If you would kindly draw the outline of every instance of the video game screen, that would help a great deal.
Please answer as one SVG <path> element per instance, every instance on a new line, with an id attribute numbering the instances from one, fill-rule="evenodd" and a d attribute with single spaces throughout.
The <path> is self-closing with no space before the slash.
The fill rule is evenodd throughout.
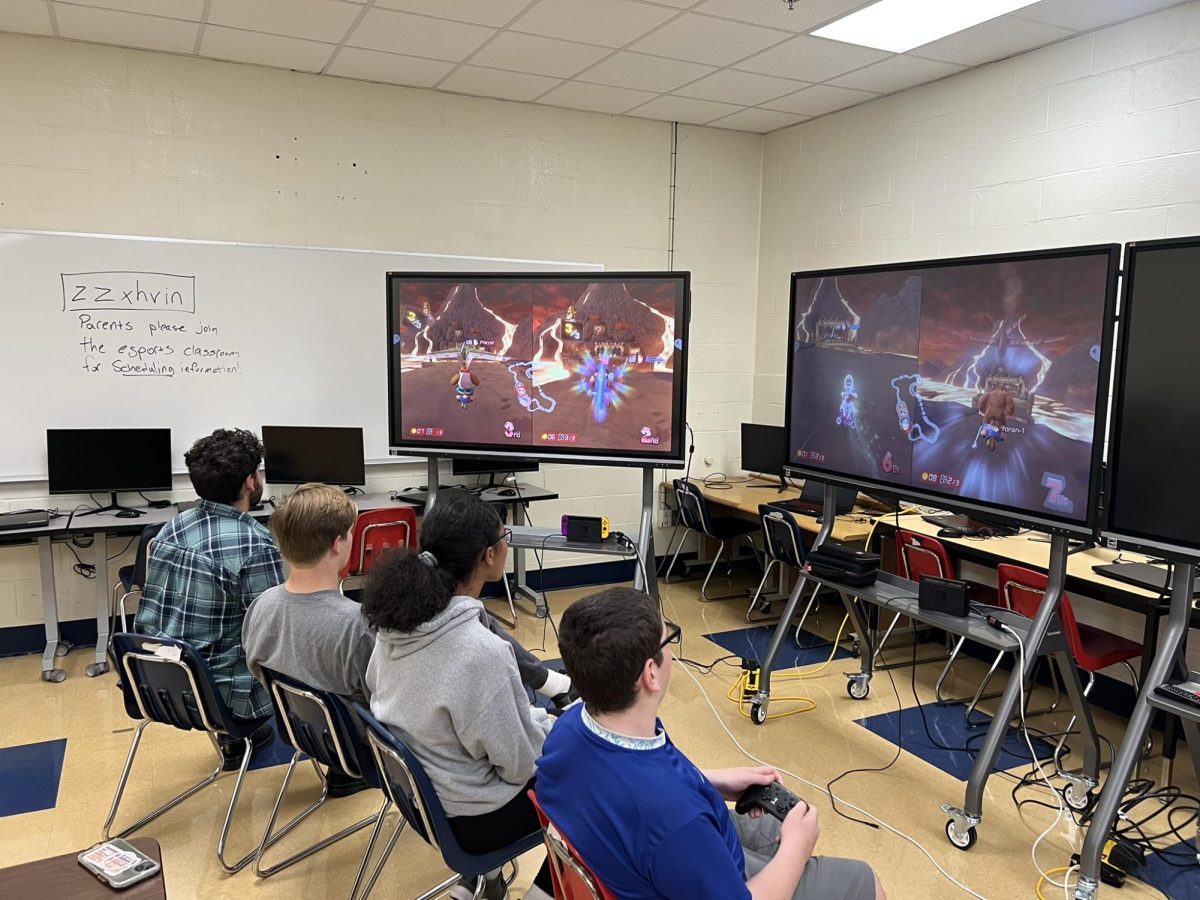
<path id="1" fill-rule="evenodd" d="M 1106 390 L 1117 248 L 1107 246 L 1050 252 L 793 274 L 788 397 L 789 465 L 911 492 L 931 492 L 1056 522 L 1085 523 L 1090 519 Z"/>
<path id="2" fill-rule="evenodd" d="M 396 449 L 473 450 L 519 456 L 576 456 L 599 462 L 682 459 L 689 276 L 685 273 L 453 273 L 388 273 L 391 442 Z"/>

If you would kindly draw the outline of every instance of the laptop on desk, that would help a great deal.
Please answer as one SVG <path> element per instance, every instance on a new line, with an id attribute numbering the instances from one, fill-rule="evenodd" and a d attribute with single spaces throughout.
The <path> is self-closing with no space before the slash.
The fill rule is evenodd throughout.
<path id="1" fill-rule="evenodd" d="M 772 502 L 770 505 L 798 514 L 816 517 L 821 516 L 824 510 L 824 493 L 825 483 L 809 477 L 805 481 L 800 498 Z M 852 511 L 857 501 L 858 493 L 856 489 L 839 487 L 836 491 L 835 514 L 842 515 Z"/>
<path id="2" fill-rule="evenodd" d="M 1166 568 L 1146 563 L 1128 563 L 1094 564 L 1092 568 L 1095 573 L 1115 580 L 1151 591 L 1160 592 L 1168 589 Z M 1193 596 L 1200 592 L 1199 584 Z"/>

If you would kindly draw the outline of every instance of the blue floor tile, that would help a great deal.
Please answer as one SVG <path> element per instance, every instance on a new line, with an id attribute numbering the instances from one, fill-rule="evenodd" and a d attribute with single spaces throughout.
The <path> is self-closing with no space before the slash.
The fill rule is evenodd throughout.
<path id="1" fill-rule="evenodd" d="M 967 780 L 974 762 L 974 754 L 958 750 L 948 751 L 934 745 L 926 734 L 919 709 L 915 706 L 903 709 L 902 717 L 895 711 L 857 719 L 856 723 L 894 744 L 898 742 L 898 725 L 902 719 L 903 733 L 903 749 L 960 780 Z M 941 706 L 931 703 L 924 707 L 930 735 L 946 747 L 975 749 L 982 745 L 990 718 L 981 713 L 973 713 L 972 720 L 981 723 L 975 727 L 967 727 L 964 717 L 964 706 L 960 704 Z M 1005 770 L 1029 764 L 1029 751 L 1024 739 L 1015 728 L 1009 730 L 995 768 Z M 1033 739 L 1034 748 L 1043 760 L 1049 760 L 1054 748 L 1043 740 Z M 886 673 L 877 673 L 872 682 L 872 690 L 891 692 L 891 685 L 886 682 Z"/>
<path id="2" fill-rule="evenodd" d="M 56 805 L 67 739 L 54 740 L 5 748 L 0 748 L 0 817 L 16 815 L 52 808 Z"/>
<path id="3" fill-rule="evenodd" d="M 284 739 L 279 737 L 275 721 L 270 722 L 272 730 L 276 732 L 276 739 L 272 744 L 252 756 L 248 769 L 250 771 L 282 765 L 290 762 L 295 749 Z"/>
<path id="4" fill-rule="evenodd" d="M 1161 891 L 1173 900 L 1200 900 L 1200 868 L 1197 864 L 1195 839 L 1174 845 L 1165 851 L 1170 858 L 1170 863 L 1156 854 L 1150 854 L 1144 866 L 1131 872 L 1130 876 Z"/>
<path id="5" fill-rule="evenodd" d="M 773 624 L 703 635 L 709 640 L 717 644 L 730 653 L 743 657 L 764 660 L 776 628 Z M 806 631 L 802 633 L 802 643 L 798 646 L 794 639 L 795 627 L 789 629 L 787 636 L 781 647 L 774 669 L 784 669 L 824 662 L 829 657 L 830 647 L 826 639 Z M 834 658 L 841 659 L 850 657 L 850 653 L 840 646 Z"/>

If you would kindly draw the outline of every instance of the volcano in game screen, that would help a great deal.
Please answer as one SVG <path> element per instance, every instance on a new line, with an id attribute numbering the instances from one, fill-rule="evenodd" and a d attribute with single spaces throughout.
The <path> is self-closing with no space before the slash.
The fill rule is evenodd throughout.
<path id="1" fill-rule="evenodd" d="M 1060 522 L 1083 523 L 1088 520 L 1097 461 L 1094 450 L 1106 393 L 1117 248 L 1107 246 L 1041 253 L 793 274 L 788 397 L 790 465 L 864 481 L 954 496 L 977 503 Z"/>
<path id="2" fill-rule="evenodd" d="M 687 273 L 460 274 L 390 273 L 388 283 L 390 362 L 391 443 L 393 447 L 495 451 L 517 456 L 575 456 L 629 460 L 681 459 L 688 290 Z"/>

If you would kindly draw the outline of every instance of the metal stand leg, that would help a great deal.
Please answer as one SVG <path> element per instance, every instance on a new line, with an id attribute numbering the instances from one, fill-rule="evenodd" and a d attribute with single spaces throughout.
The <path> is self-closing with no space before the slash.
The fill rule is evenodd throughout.
<path id="1" fill-rule="evenodd" d="M 51 540 L 49 536 L 38 537 L 39 562 L 46 643 L 42 658 L 41 676 L 44 681 L 60 683 L 65 679 L 65 670 L 57 667 L 55 663 L 60 640 L 53 559 Z"/>
<path id="2" fill-rule="evenodd" d="M 649 579 L 652 571 L 656 573 L 657 569 L 654 548 L 654 507 L 656 498 L 653 467 L 645 467 L 642 471 L 642 505 L 639 523 L 638 552 L 641 561 L 637 567 L 634 580 L 634 587 L 648 593 L 661 605 L 657 576 L 647 584 L 642 583 L 645 579 Z M 643 566 L 645 577 L 643 580 Z"/>
<path id="3" fill-rule="evenodd" d="M 94 532 L 93 537 L 93 557 L 95 569 L 97 641 L 95 651 L 95 661 L 87 666 L 85 670 L 88 677 L 95 677 L 108 671 L 107 651 L 108 647 L 110 614 L 108 585 L 109 581 L 106 536 L 104 532 Z"/>
<path id="4" fill-rule="evenodd" d="M 529 600 L 534 606 L 534 615 L 538 618 L 546 618 L 549 614 L 548 607 L 540 592 L 534 590 L 527 584 L 527 563 L 526 550 L 521 547 L 513 548 L 514 580 L 514 586 L 515 598 Z M 518 503 L 513 505 L 513 519 L 514 525 L 522 525 L 527 524 L 525 512 L 523 505 Z"/>

